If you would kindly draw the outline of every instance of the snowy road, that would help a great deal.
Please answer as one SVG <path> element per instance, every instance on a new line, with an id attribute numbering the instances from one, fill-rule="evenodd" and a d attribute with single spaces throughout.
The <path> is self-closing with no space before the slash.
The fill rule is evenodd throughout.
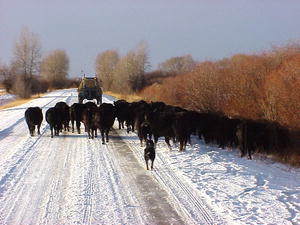
<path id="1" fill-rule="evenodd" d="M 144 224 L 300 224 L 300 171 L 273 162 L 241 159 L 236 152 L 226 151 L 204 145 L 196 139 L 193 146 L 188 146 L 186 153 L 178 152 L 176 147 L 170 152 L 163 142 L 159 140 L 154 171 L 146 171 L 143 159 L 143 151 L 135 134 L 128 134 L 123 130 L 114 130 L 111 134 L 111 141 L 106 145 L 101 144 L 100 138 L 89 140 L 86 134 L 65 133 L 58 137 L 50 138 L 50 130 L 44 119 L 41 129 L 42 136 L 30 137 L 24 118 L 24 111 L 31 106 L 39 106 L 45 111 L 59 101 L 65 101 L 70 105 L 77 100 L 76 90 L 59 90 L 20 106 L 0 111 L 0 224 Z M 103 102 L 110 102 L 114 99 L 104 95 Z"/>

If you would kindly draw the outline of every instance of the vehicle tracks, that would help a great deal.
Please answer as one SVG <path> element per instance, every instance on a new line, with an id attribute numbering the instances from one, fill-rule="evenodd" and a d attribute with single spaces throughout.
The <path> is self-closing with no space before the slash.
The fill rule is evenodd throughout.
<path id="1" fill-rule="evenodd" d="M 167 161 L 161 155 L 159 151 L 157 151 L 154 166 L 153 174 L 156 180 L 167 190 L 170 195 L 174 197 L 176 202 L 178 203 L 177 208 L 182 210 L 193 220 L 195 224 L 218 224 L 218 220 L 220 225 L 224 223 L 219 216 L 209 208 L 204 200 L 197 191 L 190 186 L 184 183 L 181 177 L 179 177 L 173 172 L 171 167 Z M 136 156 L 139 160 L 140 164 L 144 166 L 145 164 L 143 153 L 143 149 L 141 149 L 138 138 L 134 139 L 131 138 L 125 141 L 131 142 L 130 146 Z M 126 138 L 125 131 L 117 131 L 118 133 L 122 132 L 121 136 Z"/>

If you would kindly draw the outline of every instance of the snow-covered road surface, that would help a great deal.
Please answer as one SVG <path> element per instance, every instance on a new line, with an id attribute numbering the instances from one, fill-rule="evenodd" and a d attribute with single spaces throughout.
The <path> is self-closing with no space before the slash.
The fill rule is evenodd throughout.
<path id="1" fill-rule="evenodd" d="M 49 126 L 43 121 L 41 129 L 41 136 L 30 137 L 24 118 L 24 111 L 31 106 L 39 106 L 45 111 L 59 101 L 65 101 L 70 105 L 77 101 L 76 90 L 59 90 L 20 106 L 0 111 L 0 224 L 194 224 L 300 224 L 300 171 L 283 165 L 265 160 L 255 159 L 251 161 L 240 157 L 236 151 L 223 150 L 206 145 L 194 138 L 194 146 L 188 146 L 186 152 L 178 152 L 176 145 L 171 152 L 161 139 L 157 146 L 157 155 L 153 171 L 146 171 L 143 156 L 143 148 L 139 146 L 139 141 L 135 133 L 127 134 L 125 130 L 114 130 L 111 134 L 111 141 L 106 145 L 102 145 L 100 138 L 89 140 L 86 133 L 64 133 L 58 137 L 50 138 Z M 113 97 L 103 96 L 103 102 L 113 102 Z"/>

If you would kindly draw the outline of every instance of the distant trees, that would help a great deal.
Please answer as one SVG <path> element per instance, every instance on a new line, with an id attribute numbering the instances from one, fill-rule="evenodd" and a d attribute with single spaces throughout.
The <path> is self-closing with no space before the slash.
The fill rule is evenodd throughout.
<path id="1" fill-rule="evenodd" d="M 5 89 L 7 93 L 10 93 L 12 89 L 13 85 L 13 81 L 12 76 L 10 69 L 7 65 L 0 63 L 0 80 Z"/>
<path id="2" fill-rule="evenodd" d="M 17 75 L 14 87 L 15 92 L 18 96 L 23 98 L 27 98 L 31 96 L 31 82 L 34 74 L 37 74 L 39 70 L 39 65 L 41 57 L 41 46 L 39 38 L 36 34 L 29 31 L 27 27 L 23 27 L 19 39 L 15 42 L 13 55 L 12 68 L 13 73 Z"/>
<path id="3" fill-rule="evenodd" d="M 196 63 L 193 59 L 191 55 L 184 55 L 186 56 L 173 57 L 163 62 L 158 65 L 158 69 L 166 73 L 180 74 L 189 72 L 192 70 Z"/>
<path id="4" fill-rule="evenodd" d="M 144 75 L 149 66 L 148 57 L 148 53 L 146 45 L 144 42 L 141 42 L 135 49 L 130 51 L 124 56 L 121 58 L 116 50 L 108 50 L 102 53 L 98 54 L 95 64 L 96 68 L 96 72 L 99 79 L 102 80 L 103 86 L 107 90 L 109 90 L 121 93 L 132 93 L 137 91 L 141 89 L 143 85 L 144 79 Z"/>
<path id="5" fill-rule="evenodd" d="M 181 106 L 190 109 L 200 111 L 206 111 L 221 112 L 230 117 L 239 117 L 257 120 L 267 120 L 275 122 L 292 129 L 300 129 L 300 54 L 300 44 L 293 44 L 255 55 L 250 55 L 238 54 L 228 58 L 214 62 L 210 61 L 203 62 L 196 65 L 191 72 L 167 78 L 158 84 L 153 85 L 144 89 L 142 95 L 146 100 L 153 101 L 163 101 L 169 104 Z"/>
<path id="6" fill-rule="evenodd" d="M 19 38 L 20 39 L 15 42 L 14 49 L 13 66 L 14 68 L 17 72 L 19 74 L 25 75 L 30 77 L 31 76 L 38 73 L 39 69 L 39 65 L 41 57 L 41 44 L 38 35 L 34 33 L 29 31 L 27 27 L 23 27 Z"/>
<path id="7" fill-rule="evenodd" d="M 33 94 L 37 94 L 45 92 L 50 88 L 62 88 L 78 86 L 78 80 L 67 79 L 69 67 L 69 59 L 65 51 L 60 49 L 50 52 L 47 56 L 42 59 L 41 48 L 41 44 L 38 35 L 30 31 L 27 27 L 23 27 L 20 33 L 18 40 L 14 42 L 13 55 L 10 65 L 7 65 L 0 63 L 0 81 L 6 90 L 7 92 L 15 94 L 20 98 L 29 98 Z"/>
<path id="8" fill-rule="evenodd" d="M 69 68 L 69 58 L 64 50 L 58 49 L 51 52 L 45 57 L 43 59 L 41 63 L 41 74 L 43 78 L 49 82 L 50 88 L 60 88 L 64 87 L 68 74 Z"/>
<path id="9" fill-rule="evenodd" d="M 116 51 L 118 50 L 108 50 L 101 53 L 100 52 L 97 56 L 95 64 L 96 70 L 96 74 L 99 80 L 101 80 L 103 89 L 105 90 L 111 90 L 112 88 L 113 83 L 114 79 L 114 74 L 120 57 L 118 52 Z"/>

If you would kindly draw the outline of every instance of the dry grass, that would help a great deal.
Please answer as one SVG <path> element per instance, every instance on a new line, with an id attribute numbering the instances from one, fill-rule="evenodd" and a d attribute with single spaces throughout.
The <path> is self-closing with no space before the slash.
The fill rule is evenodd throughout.
<path id="1" fill-rule="evenodd" d="M 33 95 L 31 98 L 25 99 L 17 99 L 4 105 L 0 106 L 0 110 L 3 109 L 5 109 L 21 105 L 22 104 L 24 104 L 30 101 L 38 98 L 42 96 L 43 95 L 41 95 L 35 94 L 37 95 Z"/>
<path id="2" fill-rule="evenodd" d="M 132 102 L 142 100 L 142 97 L 137 95 L 123 94 L 114 93 L 110 91 L 106 91 L 108 92 L 105 92 L 105 94 L 112 96 L 118 99 L 123 99 L 129 102 Z"/>

